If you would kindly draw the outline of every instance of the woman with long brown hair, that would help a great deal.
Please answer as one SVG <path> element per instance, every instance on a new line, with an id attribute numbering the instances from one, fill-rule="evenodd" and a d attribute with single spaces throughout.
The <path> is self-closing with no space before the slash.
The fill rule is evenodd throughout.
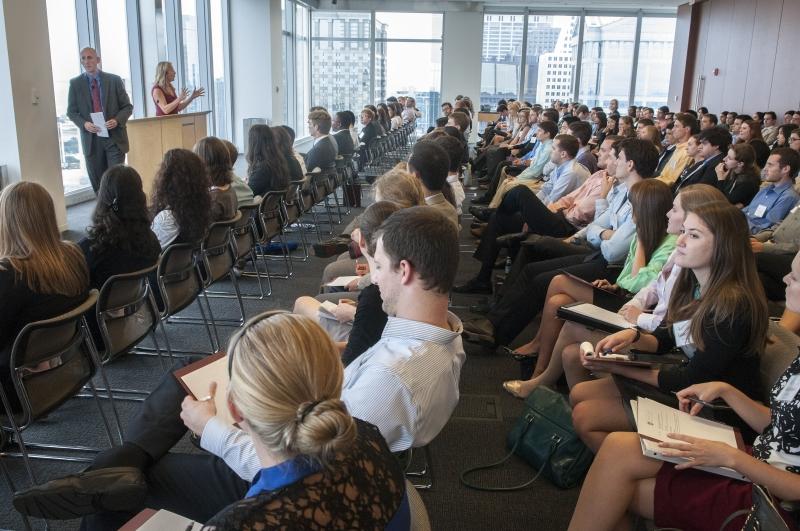
<path id="1" fill-rule="evenodd" d="M 727 155 L 723 161 L 717 165 L 715 169 L 717 176 L 716 186 L 722 191 L 731 203 L 739 208 L 747 206 L 758 191 L 761 185 L 759 170 L 755 163 L 756 154 L 751 144 L 745 143 L 738 143 L 729 147 Z"/>
<path id="2" fill-rule="evenodd" d="M 661 181 L 649 179 L 636 184 L 630 189 L 629 196 L 636 227 L 636 238 L 632 239 L 628 255 L 621 272 L 614 285 L 603 279 L 592 282 L 596 287 L 613 292 L 599 300 L 594 289 L 583 282 L 566 275 L 556 276 L 550 283 L 539 329 L 535 338 L 522 348 L 529 354 L 511 351 L 518 361 L 537 358 L 537 366 L 532 379 L 524 381 L 517 380 L 505 382 L 503 387 L 515 397 L 524 397 L 540 385 L 554 385 L 562 373 L 561 361 L 550 358 L 561 354 L 554 349 L 564 322 L 557 317 L 557 311 L 561 306 L 575 302 L 591 302 L 610 311 L 616 311 L 634 294 L 649 284 L 659 273 L 673 251 L 682 219 L 669 216 L 673 201 L 669 187 Z"/>
<path id="3" fill-rule="evenodd" d="M 637 386 L 651 386 L 656 396 L 665 396 L 696 383 L 718 380 L 725 381 L 751 397 L 759 397 L 758 379 L 753 377 L 759 371 L 759 356 L 766 344 L 768 317 L 766 300 L 750 245 L 748 224 L 740 210 L 727 203 L 717 202 L 696 207 L 687 213 L 677 244 L 675 262 L 681 269 L 671 293 L 666 320 L 668 325 L 646 334 L 637 329 L 627 329 L 604 338 L 595 345 L 595 352 L 621 352 L 630 349 L 658 353 L 679 349 L 690 359 L 687 365 L 654 370 L 595 363 L 574 348 L 562 352 L 568 382 L 572 388 L 573 422 L 583 441 L 596 452 L 609 432 L 632 430 L 623 408 L 617 383 L 630 379 L 638 382 Z M 590 380 L 589 371 L 610 372 L 622 378 Z"/>
<path id="4" fill-rule="evenodd" d="M 193 150 L 203 161 L 210 186 L 209 191 L 211 196 L 213 221 L 232 219 L 238 210 L 238 201 L 236 193 L 232 186 L 233 174 L 229 151 L 224 142 L 216 137 L 204 137 L 195 144 Z"/>
<path id="5" fill-rule="evenodd" d="M 761 169 L 765 165 L 770 153 L 769 147 L 763 139 L 761 131 L 761 123 L 757 120 L 749 119 L 742 122 L 739 129 L 736 144 L 747 143 L 752 146 L 755 152 L 755 159 L 757 164 Z"/>
<path id="6" fill-rule="evenodd" d="M 52 199 L 44 187 L 36 183 L 23 181 L 14 183 L 5 188 L 0 195 L 0 303 L 0 382 L 6 390 L 10 390 L 10 354 L 16 336 L 28 323 L 54 317 L 83 303 L 88 294 L 89 278 L 86 262 L 80 249 L 76 244 L 61 240 Z"/>
<path id="7" fill-rule="evenodd" d="M 286 154 L 281 151 L 278 136 L 278 128 L 272 128 L 263 124 L 257 124 L 250 128 L 248 136 L 248 146 L 246 158 L 248 164 L 247 175 L 247 181 L 255 195 L 263 195 L 270 191 L 281 190 L 288 188 L 289 182 L 289 168 Z"/>

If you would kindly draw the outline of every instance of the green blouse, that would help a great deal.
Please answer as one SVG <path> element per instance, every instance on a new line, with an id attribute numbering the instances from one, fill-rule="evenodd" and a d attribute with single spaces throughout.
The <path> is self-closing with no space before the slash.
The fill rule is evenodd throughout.
<path id="1" fill-rule="evenodd" d="M 637 248 L 638 238 L 634 237 L 631 242 L 628 254 L 622 270 L 617 280 L 617 285 L 634 294 L 646 286 L 657 277 L 664 265 L 675 248 L 677 237 L 676 235 L 667 235 L 659 247 L 655 250 L 647 264 L 640 268 L 635 277 L 631 274 L 633 263 Z"/>

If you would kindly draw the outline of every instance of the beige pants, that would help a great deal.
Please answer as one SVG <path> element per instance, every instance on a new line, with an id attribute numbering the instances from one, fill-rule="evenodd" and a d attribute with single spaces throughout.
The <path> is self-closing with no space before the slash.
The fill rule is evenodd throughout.
<path id="1" fill-rule="evenodd" d="M 502 201 L 502 200 L 508 191 L 517 186 L 524 185 L 531 189 L 535 193 L 539 191 L 543 185 L 542 181 L 529 179 L 521 180 L 517 178 L 507 178 L 505 171 L 505 167 L 501 171 L 501 181 L 498 186 L 495 194 L 488 207 L 494 209 L 498 208 Z"/>

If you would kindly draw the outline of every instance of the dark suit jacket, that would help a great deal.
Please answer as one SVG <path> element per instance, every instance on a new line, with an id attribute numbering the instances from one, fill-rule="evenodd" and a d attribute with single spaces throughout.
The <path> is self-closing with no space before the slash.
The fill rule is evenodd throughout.
<path id="1" fill-rule="evenodd" d="M 380 130 L 378 125 L 373 121 L 366 125 L 362 130 L 359 136 L 360 142 L 363 143 L 368 148 L 380 135 Z"/>
<path id="2" fill-rule="evenodd" d="M 326 169 L 330 169 L 335 167 L 335 160 L 338 154 L 338 147 L 337 142 L 332 135 L 327 135 L 315 143 L 307 154 L 306 159 L 306 163 L 307 171 L 312 172 L 315 168 Z"/>
<path id="3" fill-rule="evenodd" d="M 106 120 L 116 119 L 119 124 L 116 128 L 109 130 L 110 138 L 115 143 L 122 153 L 127 153 L 129 149 L 128 139 L 126 129 L 126 123 L 132 112 L 133 107 L 125 90 L 123 81 L 119 76 L 100 71 L 100 78 L 104 114 Z M 80 130 L 83 151 L 87 156 L 91 156 L 91 138 L 92 134 L 85 130 L 84 123 L 91 122 L 92 102 L 88 81 L 86 75 L 82 74 L 70 80 L 68 99 L 67 116 Z"/>
<path id="4" fill-rule="evenodd" d="M 348 155 L 354 153 L 354 146 L 352 137 L 349 130 L 345 130 L 337 131 L 333 136 L 336 141 L 339 155 Z"/>
<path id="5" fill-rule="evenodd" d="M 702 161 L 691 165 L 685 169 L 673 185 L 672 190 L 674 195 L 687 186 L 695 184 L 707 184 L 712 186 L 716 186 L 717 178 L 715 168 L 724 158 L 724 154 L 720 154 L 706 161 Z"/>

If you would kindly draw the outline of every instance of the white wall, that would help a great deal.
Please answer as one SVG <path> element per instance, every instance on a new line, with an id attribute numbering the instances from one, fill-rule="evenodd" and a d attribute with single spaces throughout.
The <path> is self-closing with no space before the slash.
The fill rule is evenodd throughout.
<path id="1" fill-rule="evenodd" d="M 66 214 L 60 164 L 55 103 L 45 0 L 3 0 L 0 16 L 0 164 L 7 165 L 9 182 L 22 180 L 38 182 L 48 190 L 54 201 L 58 223 L 62 230 L 67 229 Z M 38 98 L 37 104 L 33 102 L 35 94 Z"/>
<path id="2" fill-rule="evenodd" d="M 237 0 L 230 3 L 231 51 L 232 98 L 233 102 L 232 117 L 233 140 L 243 152 L 247 140 L 242 138 L 243 132 L 243 119 L 248 118 L 264 118 L 273 122 L 282 118 L 282 95 L 275 90 L 282 85 L 281 19 L 280 0 Z"/>
<path id="3" fill-rule="evenodd" d="M 442 102 L 448 101 L 453 102 L 456 96 L 460 94 L 470 97 L 477 109 L 480 99 L 481 54 L 482 48 L 483 14 L 479 11 L 473 12 L 445 12 L 442 49 Z M 473 134 L 476 134 L 477 127 L 473 127 Z"/>

